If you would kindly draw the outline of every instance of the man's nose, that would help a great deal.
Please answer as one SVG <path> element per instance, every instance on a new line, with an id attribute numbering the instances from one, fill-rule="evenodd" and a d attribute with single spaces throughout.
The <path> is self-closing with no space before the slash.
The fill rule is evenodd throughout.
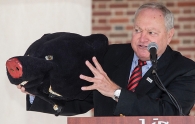
<path id="1" fill-rule="evenodd" d="M 140 41 L 143 42 L 148 41 L 148 37 L 146 32 L 144 31 L 142 31 L 140 37 Z"/>

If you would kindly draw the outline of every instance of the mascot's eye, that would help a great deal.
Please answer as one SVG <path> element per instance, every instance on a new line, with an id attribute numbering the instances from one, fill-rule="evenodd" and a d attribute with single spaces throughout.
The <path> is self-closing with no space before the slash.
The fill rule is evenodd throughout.
<path id="1" fill-rule="evenodd" d="M 52 55 L 48 55 L 44 57 L 46 58 L 44 59 L 49 60 L 53 60 L 53 56 Z"/>

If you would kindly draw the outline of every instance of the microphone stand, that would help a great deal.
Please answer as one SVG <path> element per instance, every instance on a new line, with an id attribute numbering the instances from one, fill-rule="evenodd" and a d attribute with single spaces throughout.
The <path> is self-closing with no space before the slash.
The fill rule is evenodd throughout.
<path id="1" fill-rule="evenodd" d="M 170 92 L 169 94 L 169 92 L 164 86 L 158 75 L 156 71 L 157 69 L 157 61 L 152 61 L 152 65 L 153 71 L 152 69 L 152 74 L 154 78 L 154 80 L 157 86 L 168 95 L 175 107 L 178 109 L 179 113 L 180 116 L 184 115 L 182 111 L 182 109 L 175 98 L 174 97 Z"/>

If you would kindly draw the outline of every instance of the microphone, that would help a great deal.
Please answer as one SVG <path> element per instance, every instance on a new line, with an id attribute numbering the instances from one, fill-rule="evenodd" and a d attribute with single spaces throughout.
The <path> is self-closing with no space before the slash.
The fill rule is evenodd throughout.
<path id="1" fill-rule="evenodd" d="M 156 43 L 155 42 L 151 42 L 150 44 L 149 42 L 148 48 L 147 46 L 149 53 L 150 51 L 150 59 L 152 63 L 153 69 L 156 70 L 157 66 L 157 53 L 158 47 Z"/>
<path id="2" fill-rule="evenodd" d="M 149 52 L 150 52 L 150 61 L 151 59 L 153 69 L 152 72 L 154 79 L 154 81 L 159 88 L 166 93 L 174 105 L 178 110 L 179 111 L 179 115 L 184 115 L 182 111 L 182 109 L 178 102 L 174 97 L 166 88 L 160 79 L 158 75 L 156 69 L 157 71 L 157 53 L 158 47 L 156 43 L 155 42 L 151 42 L 147 47 Z"/>

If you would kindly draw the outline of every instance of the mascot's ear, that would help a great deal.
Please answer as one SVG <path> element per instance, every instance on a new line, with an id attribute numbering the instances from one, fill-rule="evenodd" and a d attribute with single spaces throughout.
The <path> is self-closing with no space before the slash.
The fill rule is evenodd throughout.
<path id="1" fill-rule="evenodd" d="M 91 44 L 94 50 L 94 56 L 96 56 L 100 61 L 100 58 L 103 59 L 104 55 L 106 52 L 108 48 L 108 39 L 105 35 L 101 34 L 92 34 L 92 35 L 85 37 L 87 38 L 89 42 L 87 43 Z"/>

